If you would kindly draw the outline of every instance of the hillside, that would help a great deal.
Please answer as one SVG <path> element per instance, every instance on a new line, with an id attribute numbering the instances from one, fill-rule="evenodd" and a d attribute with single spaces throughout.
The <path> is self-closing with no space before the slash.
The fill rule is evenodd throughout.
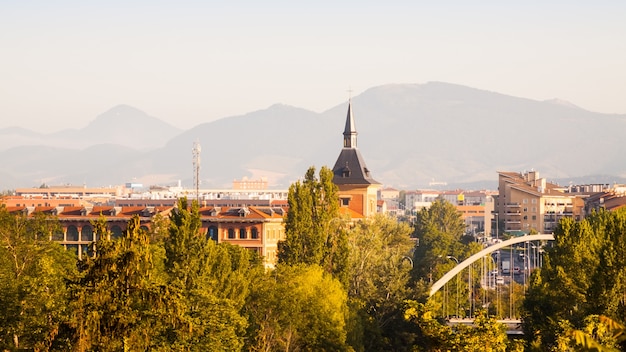
<path id="1" fill-rule="evenodd" d="M 496 186 L 496 170 L 521 171 L 535 169 L 550 180 L 566 183 L 570 180 L 597 182 L 620 182 L 626 173 L 626 164 L 620 162 L 626 147 L 621 141 L 626 122 L 626 115 L 613 115 L 590 112 L 559 100 L 537 101 L 446 83 L 433 82 L 424 84 L 402 84 L 374 87 L 351 99 L 358 133 L 358 145 L 374 178 L 387 185 L 405 189 L 426 188 L 431 181 L 446 182 L 449 187 L 462 186 L 480 188 Z M 192 147 L 195 140 L 201 144 L 201 188 L 229 188 L 233 179 L 268 177 L 272 188 L 286 188 L 305 173 L 309 166 L 332 166 L 341 149 L 347 106 L 346 102 L 320 113 L 279 104 L 240 116 L 233 116 L 202 124 L 186 131 L 180 131 L 131 107 L 119 106 L 99 116 L 87 128 L 41 137 L 20 129 L 0 130 L 0 135 L 11 133 L 13 146 L 1 145 L 0 157 L 3 167 L 0 173 L 0 189 L 40 185 L 67 183 L 94 186 L 124 183 L 133 180 L 147 184 L 167 184 L 182 180 L 185 186 L 192 187 Z M 18 134 L 23 135 L 27 145 L 14 145 Z"/>

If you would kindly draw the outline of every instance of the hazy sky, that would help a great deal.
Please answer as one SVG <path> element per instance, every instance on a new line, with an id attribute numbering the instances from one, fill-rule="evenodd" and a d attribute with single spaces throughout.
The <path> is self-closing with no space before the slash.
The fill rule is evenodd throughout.
<path id="1" fill-rule="evenodd" d="M 346 101 L 350 87 L 354 96 L 374 86 L 392 83 L 419 83 L 442 81 L 538 100 L 559 98 L 596 112 L 626 113 L 626 1 L 324 1 L 158 1 L 55 1 L 3 0 L 0 5 L 0 127 L 19 126 L 42 132 L 84 127 L 98 115 L 118 104 L 128 104 L 184 129 L 222 117 L 242 114 L 282 103 L 320 112 Z"/>

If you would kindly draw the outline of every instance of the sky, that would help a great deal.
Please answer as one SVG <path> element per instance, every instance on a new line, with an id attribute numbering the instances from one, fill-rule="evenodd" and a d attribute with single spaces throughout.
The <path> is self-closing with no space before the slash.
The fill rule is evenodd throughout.
<path id="1" fill-rule="evenodd" d="M 0 3 L 0 128 L 17 126 L 48 134 L 66 128 L 82 128 L 102 113 L 119 104 L 128 104 L 184 130 L 220 118 L 248 113 L 282 103 L 322 113 L 375 86 L 396 83 L 422 84 L 431 81 L 452 83 L 535 100 L 561 99 L 595 112 L 626 114 L 626 1 L 617 1 L 382 1 L 201 1 L 115 1 L 55 1 L 5 0 Z"/>

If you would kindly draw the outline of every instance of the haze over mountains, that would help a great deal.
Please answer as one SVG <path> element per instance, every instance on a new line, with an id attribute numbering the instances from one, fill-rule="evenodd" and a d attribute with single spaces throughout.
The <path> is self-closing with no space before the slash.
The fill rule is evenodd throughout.
<path id="1" fill-rule="evenodd" d="M 602 183 L 625 182 L 626 171 L 624 135 L 626 116 L 590 112 L 560 100 L 536 101 L 442 82 L 432 82 L 424 84 L 396 84 L 374 87 L 351 99 L 358 136 L 358 146 L 374 178 L 385 185 L 403 189 L 429 188 L 431 182 L 447 182 L 447 188 L 497 188 L 497 171 L 521 171 L 535 169 L 551 181 L 562 183 Z M 303 175 L 309 166 L 333 166 L 342 146 L 342 137 L 348 101 L 321 113 L 279 104 L 243 115 L 223 118 L 182 131 L 133 107 L 120 105 L 100 115 L 85 128 L 61 131 L 53 134 L 40 134 L 16 127 L 0 129 L 0 189 L 66 184 L 94 187 L 139 182 L 147 186 L 174 184 L 180 179 L 185 187 L 192 187 L 192 147 L 197 140 L 201 146 L 201 188 L 230 188 L 234 179 L 267 177 L 272 188 L 286 188 Z"/>

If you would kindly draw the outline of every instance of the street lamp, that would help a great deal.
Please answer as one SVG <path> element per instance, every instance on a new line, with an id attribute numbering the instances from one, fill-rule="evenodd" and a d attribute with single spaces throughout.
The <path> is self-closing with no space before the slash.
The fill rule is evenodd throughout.
<path id="1" fill-rule="evenodd" d="M 456 291 L 457 291 L 456 296 L 456 315 L 458 319 L 459 317 L 459 273 L 457 273 L 456 278 L 457 276 Z M 458 267 L 459 263 L 458 259 L 453 256 L 449 255 L 445 257 L 448 259 L 453 259 L 457 264 Z"/>

